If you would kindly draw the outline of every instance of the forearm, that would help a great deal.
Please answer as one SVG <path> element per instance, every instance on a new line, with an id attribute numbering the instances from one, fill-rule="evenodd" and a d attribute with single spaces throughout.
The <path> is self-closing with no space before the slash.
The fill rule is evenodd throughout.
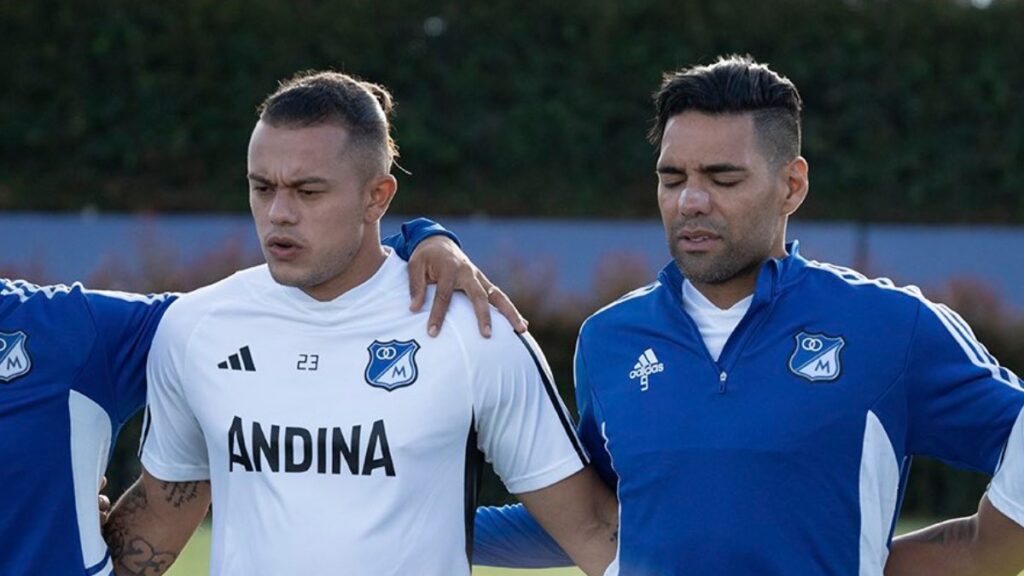
<path id="1" fill-rule="evenodd" d="M 885 576 L 896 576 L 925 574 L 940 576 L 947 574 L 969 576 L 980 573 L 973 569 L 972 552 L 972 544 L 976 536 L 976 516 L 950 520 L 904 535 L 893 540 L 890 555 L 885 568 Z"/>
<path id="2" fill-rule="evenodd" d="M 205 515 L 209 505 L 209 481 L 170 483 L 143 476 L 116 503 L 103 529 L 117 576 L 157 576 L 167 571 Z"/>
<path id="3" fill-rule="evenodd" d="M 885 572 L 886 576 L 895 576 L 925 574 L 933 575 L 994 576 L 1016 576 L 1024 567 L 1024 529 L 1001 513 L 988 501 L 987 497 L 983 497 L 978 512 L 973 516 L 951 520 L 896 538 L 893 542 Z"/>
<path id="4" fill-rule="evenodd" d="M 575 475 L 546 489 L 519 496 L 526 507 L 538 522 L 557 542 L 580 568 L 589 575 L 601 575 L 614 559 L 618 548 L 618 505 L 614 495 L 602 482 L 593 469 L 588 467 Z"/>

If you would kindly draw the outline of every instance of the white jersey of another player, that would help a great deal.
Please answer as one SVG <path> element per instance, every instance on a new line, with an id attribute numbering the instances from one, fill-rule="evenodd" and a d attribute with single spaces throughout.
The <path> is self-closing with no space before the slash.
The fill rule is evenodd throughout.
<path id="1" fill-rule="evenodd" d="M 149 402 L 141 452 L 143 465 L 152 476 L 171 483 L 211 479 L 214 511 L 211 574 L 469 575 L 468 538 L 474 511 L 474 463 L 479 448 L 513 494 L 544 488 L 579 471 L 587 462 L 553 384 L 545 360 L 530 337 L 520 337 L 499 317 L 491 339 L 480 338 L 471 305 L 459 295 L 453 302 L 444 329 L 436 339 L 426 336 L 426 312 L 410 313 L 406 264 L 392 254 L 372 278 L 329 303 L 316 301 L 298 289 L 275 284 L 266 266 L 251 268 L 181 298 L 169 308 L 157 331 L 149 360 Z"/>

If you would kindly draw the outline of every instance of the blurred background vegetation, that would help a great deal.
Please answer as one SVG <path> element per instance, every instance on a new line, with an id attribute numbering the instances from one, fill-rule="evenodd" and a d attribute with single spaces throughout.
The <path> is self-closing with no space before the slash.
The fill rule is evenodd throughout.
<path id="1" fill-rule="evenodd" d="M 398 101 L 395 133 L 407 171 L 392 213 L 559 217 L 654 217 L 654 152 L 645 139 L 651 113 L 650 97 L 665 70 L 711 61 L 717 53 L 750 53 L 796 81 L 805 100 L 805 153 L 811 164 L 812 191 L 801 218 L 863 221 L 1024 223 L 1024 2 L 1005 0 L 978 5 L 950 0 L 781 0 L 772 2 L 673 0 L 585 0 L 570 2 L 371 0 L 180 0 L 172 3 L 119 0 L 0 0 L 0 56 L 5 72 L 0 98 L 0 211 L 245 211 L 244 155 L 258 102 L 282 79 L 300 70 L 332 68 L 387 85 Z M 577 328 L 584 316 L 632 286 L 622 285 L 622 262 L 610 262 L 601 293 L 550 312 L 543 304 L 551 285 L 535 278 L 505 286 L 528 315 L 566 397 L 572 405 L 571 357 Z M 1019 374 L 1024 366 L 1024 324 L 978 286 L 958 284 L 936 297 L 962 311 L 991 351 Z M 935 462 L 918 462 L 911 477 L 904 513 L 943 517 L 972 512 L 987 479 L 972 473 L 953 473 Z M 151 264 L 131 288 L 142 291 L 184 290 L 212 281 L 247 263 L 232 246 L 197 267 L 175 268 L 156 248 Z M 124 431 L 110 473 L 115 495 L 136 475 L 137 420 Z M 490 476 L 482 500 L 497 503 L 508 498 Z M 96 287 L 105 286 L 109 269 L 88 280 Z"/>
<path id="2" fill-rule="evenodd" d="M 1024 66 L 1019 65 L 1024 49 L 1024 2 L 995 0 L 984 9 L 951 0 L 833 0 L 719 1 L 587 0 L 569 2 L 374 0 L 181 0 L 169 3 L 120 0 L 0 0 L 0 61 L 4 62 L 4 88 L 0 92 L 0 210 L 77 210 L 85 203 L 106 210 L 244 210 L 244 157 L 256 105 L 284 78 L 304 69 L 333 68 L 388 85 L 399 101 L 396 132 L 406 170 L 394 213 L 485 213 L 493 215 L 636 217 L 653 215 L 653 151 L 644 138 L 651 112 L 650 99 L 662 72 L 731 52 L 749 52 L 795 80 L 806 100 L 805 151 L 812 167 L 813 192 L 801 213 L 802 218 L 929 222 L 944 221 L 1024 222 Z"/>

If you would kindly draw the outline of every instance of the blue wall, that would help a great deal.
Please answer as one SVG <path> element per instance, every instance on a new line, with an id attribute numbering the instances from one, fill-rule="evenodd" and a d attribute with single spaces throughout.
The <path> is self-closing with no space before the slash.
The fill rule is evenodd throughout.
<path id="1" fill-rule="evenodd" d="M 254 262 L 259 261 L 259 247 L 248 215 L 196 215 L 0 214 L 0 273 L 24 275 L 41 282 L 87 281 L 102 267 L 138 270 L 145 255 L 156 253 L 181 263 L 195 262 L 233 242 Z M 617 287 L 643 285 L 667 260 L 667 249 L 659 221 L 494 219 L 444 217 L 443 223 L 460 234 L 468 251 L 495 280 L 506 283 L 538 281 L 564 295 L 585 295 L 599 288 L 593 285 L 598 275 L 606 281 L 617 267 L 626 278 L 615 278 Z M 913 283 L 928 289 L 941 288 L 952 279 L 968 279 L 987 285 L 1016 310 L 1024 310 L 1024 227 L 864 225 L 796 221 L 791 224 L 789 236 L 801 240 L 801 252 L 808 257 L 856 267 L 868 274 L 888 276 L 900 283 Z M 385 234 L 397 231 L 402 217 L 389 217 L 383 225 Z M 605 266 L 603 274 L 598 272 L 601 261 Z"/>

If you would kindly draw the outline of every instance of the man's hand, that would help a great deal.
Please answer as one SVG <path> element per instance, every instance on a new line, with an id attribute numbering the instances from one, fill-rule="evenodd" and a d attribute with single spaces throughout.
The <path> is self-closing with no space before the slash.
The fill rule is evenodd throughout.
<path id="1" fill-rule="evenodd" d="M 896 538 L 893 542 L 885 571 L 886 576 L 916 575 L 921 574 L 935 575 L 982 576 L 1017 575 L 1024 567 L 1024 529 L 993 506 L 985 495 L 981 501 L 978 512 L 973 516 L 951 520 Z"/>
<path id="2" fill-rule="evenodd" d="M 109 497 L 101 493 L 107 485 L 107 480 L 104 475 L 101 480 L 100 489 L 99 487 L 100 492 L 98 496 L 98 504 L 100 519 L 100 525 L 102 526 L 107 523 L 112 506 Z"/>
<path id="3" fill-rule="evenodd" d="M 497 308 L 518 333 L 525 332 L 528 324 L 508 297 L 485 276 L 468 258 L 455 242 L 444 236 L 433 236 L 422 241 L 410 257 L 408 267 L 410 277 L 411 311 L 420 311 L 425 302 L 427 284 L 436 284 L 434 302 L 428 320 L 428 333 L 432 336 L 438 335 L 455 289 L 464 292 L 470 299 L 477 317 L 480 333 L 485 337 L 490 337 L 492 331 L 489 304 Z"/>

